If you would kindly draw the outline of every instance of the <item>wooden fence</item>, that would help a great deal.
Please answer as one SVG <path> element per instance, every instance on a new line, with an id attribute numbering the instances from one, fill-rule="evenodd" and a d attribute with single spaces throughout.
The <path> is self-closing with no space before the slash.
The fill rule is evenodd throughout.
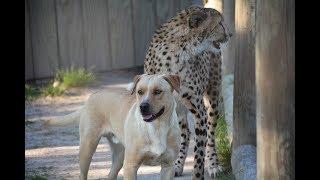
<path id="1" fill-rule="evenodd" d="M 57 69 L 63 69 L 71 66 L 89 68 L 94 67 L 94 72 L 101 72 L 111 70 L 128 68 L 142 65 L 147 47 L 156 27 L 167 20 L 181 10 L 191 5 L 191 0 L 25 0 L 25 80 L 38 79 L 52 77 Z"/>

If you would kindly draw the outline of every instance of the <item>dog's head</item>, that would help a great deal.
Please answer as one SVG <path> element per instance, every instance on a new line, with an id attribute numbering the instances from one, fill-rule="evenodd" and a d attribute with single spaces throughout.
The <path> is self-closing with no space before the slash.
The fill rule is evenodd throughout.
<path id="1" fill-rule="evenodd" d="M 144 74 L 135 76 L 133 84 L 131 88 L 131 94 L 135 94 L 136 98 L 143 120 L 147 122 L 150 122 L 160 117 L 172 112 L 172 110 L 174 107 L 174 100 L 173 91 L 180 92 L 180 79 L 178 75 L 150 75 Z"/>

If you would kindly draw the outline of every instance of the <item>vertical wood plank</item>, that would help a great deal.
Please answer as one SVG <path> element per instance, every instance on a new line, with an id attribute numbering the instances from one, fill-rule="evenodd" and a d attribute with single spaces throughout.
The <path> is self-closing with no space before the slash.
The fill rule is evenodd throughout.
<path id="1" fill-rule="evenodd" d="M 29 2 L 30 12 L 30 26 L 32 41 L 32 50 L 34 66 L 35 78 L 41 78 L 50 77 L 54 75 L 54 71 L 58 68 L 58 58 L 57 41 L 56 22 L 55 15 L 54 0 L 47 0 L 43 1 L 35 0 L 31 0 L 27 2 Z"/>
<path id="2" fill-rule="evenodd" d="M 236 39 L 235 43 L 236 53 L 235 65 L 234 74 L 234 117 L 233 126 L 234 130 L 233 135 L 233 149 L 235 150 L 238 146 L 247 144 L 256 145 L 256 102 L 255 79 L 255 0 L 237 0 L 235 6 L 235 17 Z"/>
<path id="3" fill-rule="evenodd" d="M 185 9 L 192 5 L 192 4 L 191 0 L 180 0 L 180 11 Z"/>
<path id="4" fill-rule="evenodd" d="M 57 24 L 58 28 L 59 48 L 61 63 L 61 68 L 66 68 L 72 65 L 76 67 L 85 67 L 85 60 L 84 62 L 85 53 L 83 37 L 83 26 L 82 21 L 81 2 L 76 0 L 56 0 L 57 18 Z"/>
<path id="5" fill-rule="evenodd" d="M 147 48 L 154 33 L 155 29 L 155 18 L 154 16 L 152 0 L 133 0 L 133 15 L 134 37 L 135 59 L 136 60 L 135 65 L 143 65 L 144 59 L 146 54 Z"/>
<path id="6" fill-rule="evenodd" d="M 236 179 L 257 179 L 256 176 L 256 97 L 255 74 L 255 0 L 237 0 L 235 3 L 235 27 L 236 31 L 235 46 L 235 50 L 234 87 L 233 98 L 234 96 L 233 105 L 233 130 L 232 153 L 231 161 L 233 173 Z"/>
<path id="7" fill-rule="evenodd" d="M 229 40 L 229 42 L 225 45 L 227 46 L 223 49 L 222 56 L 222 71 L 224 75 L 226 75 L 234 72 L 235 52 L 235 36 L 232 36 Z M 230 32 L 234 35 L 235 33 L 235 0 L 224 0 L 223 9 L 223 13 L 225 22 Z"/>
<path id="8" fill-rule="evenodd" d="M 168 19 L 170 19 L 175 16 L 180 12 L 180 1 L 182 0 L 175 0 L 173 1 L 169 1 L 170 5 L 169 3 L 169 14 Z"/>
<path id="9" fill-rule="evenodd" d="M 156 25 L 158 26 L 166 22 L 174 16 L 179 12 L 180 5 L 178 4 L 181 2 L 177 1 L 158 1 L 156 0 Z"/>
<path id="10" fill-rule="evenodd" d="M 257 16 L 256 52 L 257 96 L 257 168 L 258 179 L 264 180 L 267 179 L 286 179 L 295 180 L 295 134 L 295 1 L 287 0 L 277 1 L 279 0 L 257 0 Z"/>
<path id="11" fill-rule="evenodd" d="M 195 5 L 199 6 L 204 7 L 205 3 L 209 2 L 207 1 L 209 0 L 191 0 L 191 4 L 194 5 Z"/>
<path id="12" fill-rule="evenodd" d="M 133 27 L 132 18 L 131 0 L 121 0 L 123 1 L 115 0 L 108 0 L 108 4 L 110 36 L 112 53 L 112 65 L 113 69 L 120 69 L 124 68 L 133 67 L 135 62 L 134 57 Z M 140 32 L 143 33 L 145 32 Z"/>
<path id="13" fill-rule="evenodd" d="M 83 20 L 84 34 L 84 46 L 86 50 L 86 59 L 87 67 L 94 67 L 94 71 L 101 72 L 101 71 L 110 70 L 112 62 L 111 55 L 111 51 L 109 45 L 109 31 L 107 1 L 105 0 L 93 0 L 95 1 L 82 0 L 83 14 L 84 22 Z"/>
<path id="14" fill-rule="evenodd" d="M 29 12 L 27 0 L 25 0 L 25 80 L 33 79 L 34 77 L 33 71 L 34 73 L 33 64 L 32 49 L 31 44 L 30 29 Z"/>

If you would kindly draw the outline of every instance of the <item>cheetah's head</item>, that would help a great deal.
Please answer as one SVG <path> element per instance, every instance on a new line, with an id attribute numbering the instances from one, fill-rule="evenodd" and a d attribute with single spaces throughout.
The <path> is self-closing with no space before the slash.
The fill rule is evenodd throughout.
<path id="1" fill-rule="evenodd" d="M 211 40 L 213 44 L 215 47 L 220 46 L 221 43 L 224 43 L 228 41 L 228 40 L 232 35 L 229 31 L 225 24 L 224 19 L 221 13 L 214 9 L 210 8 L 203 8 L 194 6 L 187 9 L 187 11 L 189 11 L 188 21 L 189 35 L 194 35 L 192 36 L 202 38 L 204 39 Z"/>
<path id="2" fill-rule="evenodd" d="M 155 37 L 159 37 L 163 36 L 169 38 L 173 42 L 172 40 L 175 40 L 181 44 L 204 44 L 208 44 L 212 47 L 216 49 L 220 49 L 220 44 L 227 42 L 231 35 L 225 24 L 222 14 L 216 10 L 211 8 L 204 8 L 197 6 L 192 6 L 180 12 L 177 16 L 172 18 L 169 22 L 163 25 L 158 31 Z"/>

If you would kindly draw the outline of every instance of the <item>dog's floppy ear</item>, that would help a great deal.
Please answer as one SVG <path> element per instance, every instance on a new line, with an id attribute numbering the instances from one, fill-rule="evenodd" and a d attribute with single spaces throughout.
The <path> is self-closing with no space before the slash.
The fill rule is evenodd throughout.
<path id="1" fill-rule="evenodd" d="M 171 86 L 177 93 L 180 93 L 180 79 L 179 75 L 164 75 L 163 77 Z"/>
<path id="2" fill-rule="evenodd" d="M 136 75 L 133 80 L 133 84 L 130 88 L 131 94 L 133 94 L 135 92 L 136 86 L 139 81 L 140 80 L 142 75 Z"/>

